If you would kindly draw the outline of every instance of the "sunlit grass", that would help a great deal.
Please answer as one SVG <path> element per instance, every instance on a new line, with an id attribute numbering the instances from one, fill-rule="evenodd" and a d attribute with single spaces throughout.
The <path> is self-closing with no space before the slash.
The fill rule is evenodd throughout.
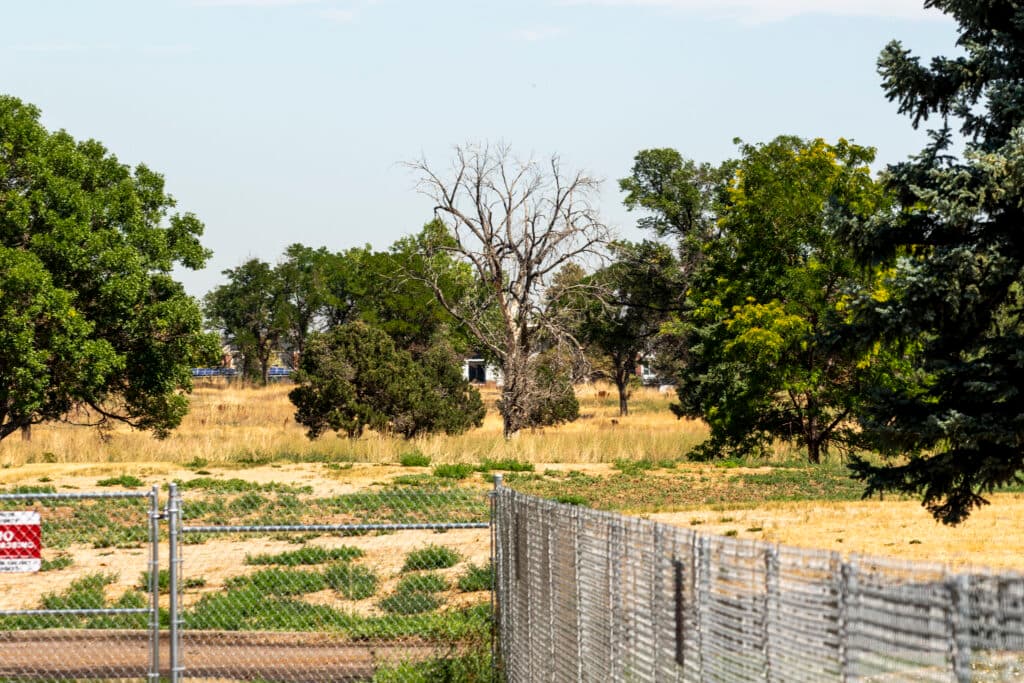
<path id="1" fill-rule="evenodd" d="M 203 462 L 209 466 L 242 465 L 286 461 L 390 463 L 415 450 L 436 463 L 447 463 L 513 460 L 540 463 L 608 463 L 623 459 L 677 460 L 705 438 L 707 428 L 698 421 L 676 420 L 667 407 L 674 397 L 651 389 L 637 390 L 632 401 L 632 415 L 619 417 L 615 393 L 600 385 L 580 388 L 581 419 L 558 427 L 524 431 L 511 440 L 503 439 L 500 417 L 493 406 L 498 394 L 491 388 L 483 393 L 489 410 L 482 427 L 459 436 L 435 436 L 409 441 L 373 433 L 353 440 L 329 434 L 310 442 L 303 427 L 293 420 L 294 409 L 286 396 L 292 385 L 282 384 L 263 388 L 219 385 L 198 386 L 192 397 L 192 408 L 182 425 L 163 441 L 121 425 L 106 434 L 106 440 L 94 429 L 57 423 L 34 426 L 29 443 L 15 435 L 0 442 L 0 466 L 8 467 L 28 463 L 173 463 Z"/>

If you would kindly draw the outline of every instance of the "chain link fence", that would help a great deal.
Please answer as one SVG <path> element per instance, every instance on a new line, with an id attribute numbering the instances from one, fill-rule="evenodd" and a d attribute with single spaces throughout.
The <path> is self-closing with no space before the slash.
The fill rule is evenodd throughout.
<path id="1" fill-rule="evenodd" d="M 47 487 L 29 487 L 0 496 L 0 680 L 148 679 L 155 682 L 159 669 L 158 633 L 160 616 L 157 594 L 159 513 L 156 487 L 147 492 L 58 493 Z"/>
<path id="2" fill-rule="evenodd" d="M 530 497 L 499 486 L 495 496 L 496 596 L 502 665 L 508 681 L 692 681 L 700 683 L 858 681 L 1024 681 L 1024 576 L 1008 574 L 951 574 L 942 566 L 863 557 L 843 558 L 840 554 L 702 534 L 687 529 Z"/>
<path id="3" fill-rule="evenodd" d="M 168 507 L 171 565 L 171 680 L 190 679 L 300 681 L 397 681 L 490 680 L 491 670 L 492 581 L 489 489 L 480 487 L 385 484 L 340 495 L 318 496 L 310 487 L 244 483 L 230 480 L 201 478 L 172 485 Z"/>

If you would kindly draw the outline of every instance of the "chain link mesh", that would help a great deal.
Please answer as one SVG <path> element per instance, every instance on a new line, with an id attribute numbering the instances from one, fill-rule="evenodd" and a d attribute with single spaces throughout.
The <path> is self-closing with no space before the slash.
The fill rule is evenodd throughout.
<path id="1" fill-rule="evenodd" d="M 845 560 L 839 553 L 779 546 L 765 542 L 701 535 L 689 529 L 543 500 L 500 488 L 495 498 L 496 592 L 502 663 L 508 681 L 691 681 L 703 683 L 833 681 L 1024 681 L 1024 577 L 1014 574 L 952 574 L 943 566 L 855 556 Z"/>
<path id="2" fill-rule="evenodd" d="M 4 519 L 15 519 L 31 514 L 36 527 L 6 524 L 0 532 L 8 549 L 24 549 L 27 559 L 37 530 L 41 531 L 41 558 L 24 571 L 0 572 L 0 680 L 148 679 L 156 676 L 154 637 L 157 617 L 153 595 L 158 579 L 151 573 L 156 561 L 155 492 L 56 493 L 43 487 L 0 494 L 0 511 Z M 16 558 L 15 563 L 35 562 Z"/>
<path id="3" fill-rule="evenodd" d="M 178 547 L 181 563 L 179 595 L 181 678 L 229 680 L 318 681 L 441 681 L 457 671 L 463 680 L 491 680 L 491 593 L 492 585 L 489 489 L 484 488 L 377 485 L 368 490 L 318 498 L 309 487 L 210 480 L 179 483 L 182 515 Z"/>

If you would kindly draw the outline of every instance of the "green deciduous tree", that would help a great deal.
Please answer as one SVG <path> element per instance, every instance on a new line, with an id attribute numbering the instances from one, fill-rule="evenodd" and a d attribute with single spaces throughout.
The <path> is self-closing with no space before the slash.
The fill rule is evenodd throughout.
<path id="1" fill-rule="evenodd" d="M 878 61 L 886 93 L 914 123 L 936 121 L 929 145 L 917 156 L 889 168 L 886 180 L 898 198 L 898 211 L 849 231 L 863 258 L 895 267 L 878 295 L 864 300 L 859 317 L 872 340 L 892 340 L 907 346 L 911 363 L 901 382 L 875 390 L 860 413 L 866 444 L 898 459 L 879 466 L 859 459 L 854 471 L 867 482 L 869 491 L 894 490 L 921 496 L 928 509 L 944 523 L 958 523 L 984 501 L 982 493 L 1019 478 L 1024 462 L 1024 340 L 1020 288 L 1024 271 L 1024 6 L 1008 0 L 928 0 L 925 4 L 950 14 L 959 23 L 959 57 L 935 57 L 927 67 L 896 41 L 887 46 Z M 958 122 L 966 153 L 957 157 L 951 124 Z"/>
<path id="2" fill-rule="evenodd" d="M 280 273 L 268 264 L 258 259 L 251 259 L 238 267 L 222 271 L 229 281 L 209 292 L 205 298 L 205 312 L 211 324 L 222 332 L 225 340 L 238 348 L 243 357 L 243 370 L 247 376 L 266 384 L 274 356 L 281 350 L 281 343 L 291 329 L 287 294 Z"/>
<path id="3" fill-rule="evenodd" d="M 12 97 L 0 96 L 0 440 L 20 428 L 51 420 L 84 421 L 102 426 L 118 421 L 165 436 L 187 413 L 192 368 L 216 356 L 215 338 L 203 333 L 199 306 L 170 275 L 175 265 L 201 269 L 209 255 L 199 242 L 203 226 L 192 214 L 170 214 L 175 202 L 164 190 L 163 178 L 141 164 L 133 170 L 120 163 L 97 140 L 77 141 L 65 132 L 48 132 L 39 122 L 39 110 Z"/>
<path id="4" fill-rule="evenodd" d="M 309 438 L 315 438 L 327 430 L 340 431 L 351 437 L 359 436 L 367 428 L 382 432 L 395 433 L 407 438 L 434 432 L 456 434 L 481 425 L 485 411 L 478 392 L 463 379 L 450 349 L 440 343 L 426 351 L 417 362 L 408 352 L 396 347 L 391 337 L 383 331 L 356 321 L 310 337 L 296 377 L 297 387 L 288 395 L 297 408 L 296 420 L 307 427 Z"/>
<path id="5" fill-rule="evenodd" d="M 581 312 L 578 328 L 579 338 L 591 353 L 602 356 L 607 362 L 607 372 L 618 391 L 620 415 L 627 415 L 630 384 L 636 377 L 636 365 L 647 355 L 653 352 L 653 343 L 681 294 L 678 286 L 679 264 L 668 246 L 655 242 L 646 241 L 639 243 L 616 243 L 612 248 L 614 262 L 585 279 L 577 295 L 586 299 L 579 308 Z"/>
<path id="6" fill-rule="evenodd" d="M 676 326 L 688 346 L 685 371 L 679 375 L 679 404 L 673 407 L 679 415 L 704 418 L 711 426 L 711 438 L 704 448 L 707 454 L 761 450 L 775 438 L 802 444 L 810 462 L 818 462 L 831 443 L 849 443 L 850 414 L 865 387 L 888 370 L 892 357 L 882 347 L 865 351 L 846 336 L 850 298 L 873 282 L 871 273 L 857 266 L 839 235 L 850 220 L 868 218 L 885 206 L 885 196 L 871 177 L 868 166 L 874 151 L 841 140 L 835 145 L 783 136 L 767 144 L 743 146 L 727 198 L 718 215 L 719 235 L 704 244 L 703 255 L 689 291 L 690 308 Z"/>
<path id="7" fill-rule="evenodd" d="M 310 333 L 321 328 L 326 310 L 331 300 L 329 283 L 337 267 L 338 258 L 323 247 L 315 249 L 296 243 L 287 248 L 282 260 L 275 269 L 282 289 L 284 322 L 288 328 L 283 338 L 288 351 L 301 355 L 304 350 L 305 341 Z"/>

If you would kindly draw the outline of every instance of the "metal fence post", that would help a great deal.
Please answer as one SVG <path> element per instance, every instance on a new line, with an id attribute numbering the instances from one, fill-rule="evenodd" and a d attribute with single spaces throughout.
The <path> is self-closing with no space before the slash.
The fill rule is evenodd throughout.
<path id="1" fill-rule="evenodd" d="M 773 669 L 773 652 L 772 641 L 773 621 L 778 618 L 780 598 L 780 567 L 778 546 L 770 545 L 766 548 L 765 557 L 765 603 L 763 652 L 766 664 L 764 673 L 766 681 L 776 680 Z"/>
<path id="2" fill-rule="evenodd" d="M 969 629 L 969 622 L 970 618 L 968 601 L 969 597 L 969 590 L 968 577 L 962 573 L 947 581 L 951 600 L 948 609 L 950 628 L 950 641 L 951 657 L 954 675 L 958 683 L 966 683 L 972 680 L 971 667 L 971 647 Z"/>
<path id="3" fill-rule="evenodd" d="M 153 484 L 150 495 L 149 525 L 150 545 L 149 584 L 151 603 L 150 628 L 150 666 L 147 678 L 153 683 L 159 680 L 159 638 L 160 634 L 159 613 L 159 523 L 161 516 L 159 505 L 159 486 Z"/>
<path id="4" fill-rule="evenodd" d="M 582 554 L 582 538 L 584 531 L 584 525 L 579 506 L 573 506 L 570 514 L 574 524 L 573 557 L 574 587 L 577 607 L 576 614 L 576 656 L 577 682 L 582 683 L 584 679 L 584 635 L 586 626 L 584 620 L 586 609 L 583 600 L 583 592 L 581 578 Z"/>
<path id="5" fill-rule="evenodd" d="M 497 536 L 497 513 L 498 499 L 503 483 L 503 477 L 502 473 L 495 473 L 493 481 L 493 490 L 490 496 L 491 501 L 490 514 L 490 537 L 491 547 L 490 551 L 492 576 L 491 587 L 491 611 L 492 615 L 491 634 L 491 671 L 492 681 L 499 681 L 499 635 L 500 611 L 499 599 L 504 597 L 499 593 L 498 578 L 503 573 L 499 571 L 501 560 L 498 555 L 500 546 Z"/>
<path id="6" fill-rule="evenodd" d="M 181 560 L 178 547 L 181 509 L 176 483 L 170 483 L 167 510 L 169 542 L 169 612 L 170 622 L 169 637 L 170 683 L 178 683 L 182 669 L 180 658 L 180 621 L 178 599 L 178 584 Z"/>
<path id="7" fill-rule="evenodd" d="M 851 623 L 853 619 L 852 608 L 857 588 L 857 566 L 852 560 L 848 562 L 841 562 L 840 568 L 839 623 L 839 654 L 841 679 L 844 683 L 855 680 L 853 658 L 851 654 Z"/>

